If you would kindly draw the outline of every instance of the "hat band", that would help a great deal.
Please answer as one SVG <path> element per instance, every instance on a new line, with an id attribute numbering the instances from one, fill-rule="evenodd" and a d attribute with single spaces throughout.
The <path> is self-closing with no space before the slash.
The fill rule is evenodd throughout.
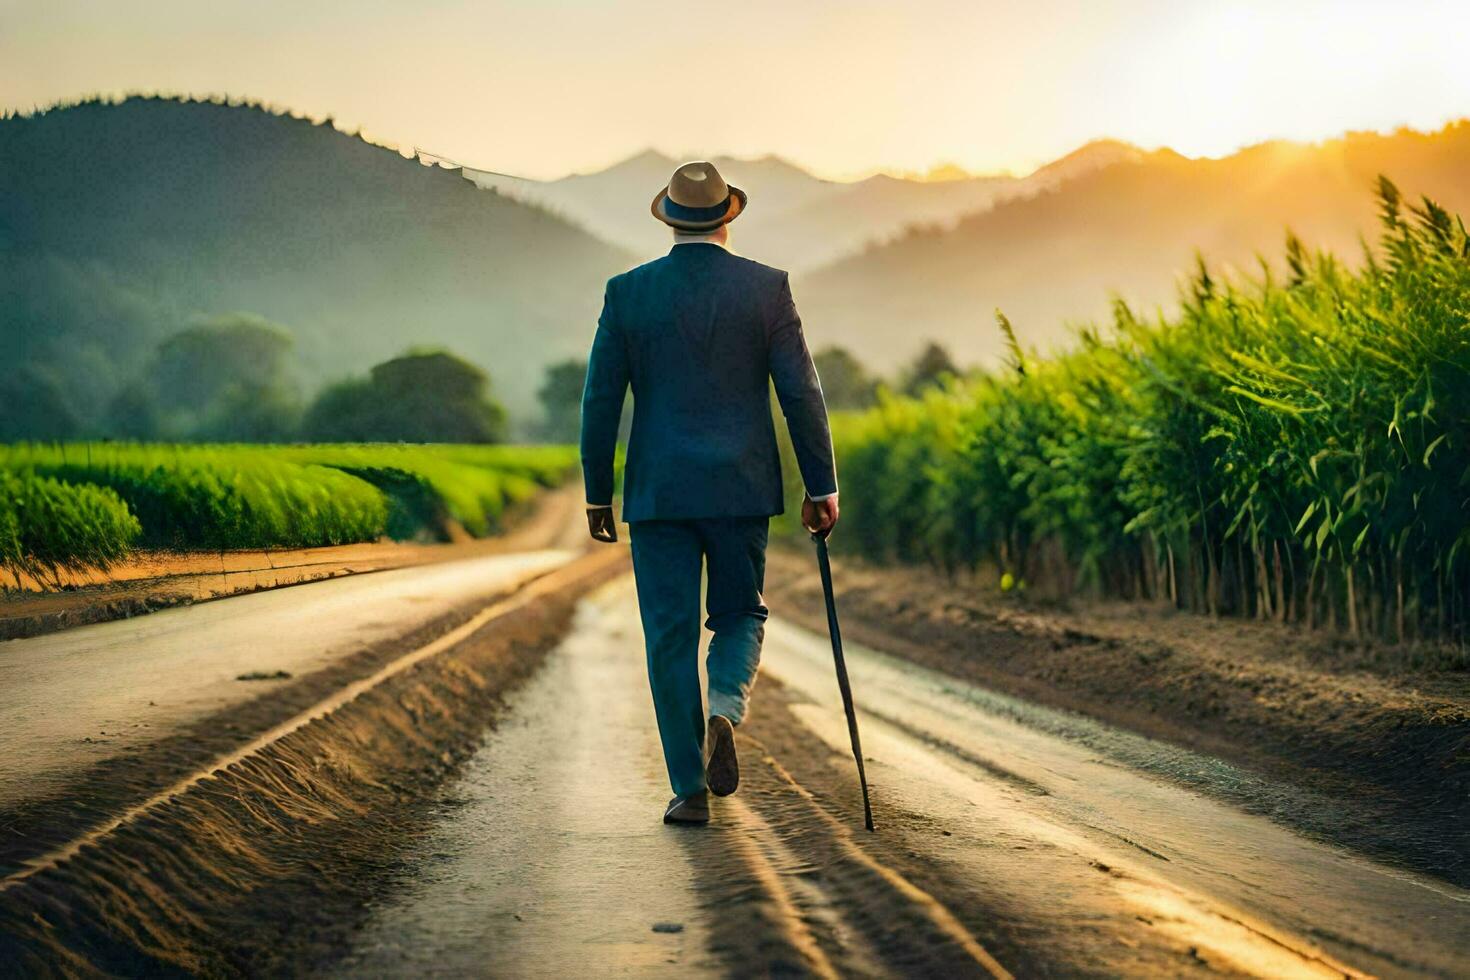
<path id="1" fill-rule="evenodd" d="M 719 204 L 708 207 L 690 207 L 681 205 L 666 195 L 664 199 L 664 211 L 668 216 L 677 220 L 696 223 L 717 220 L 723 217 L 728 212 L 731 199 L 731 195 L 727 194 L 726 198 Z"/>

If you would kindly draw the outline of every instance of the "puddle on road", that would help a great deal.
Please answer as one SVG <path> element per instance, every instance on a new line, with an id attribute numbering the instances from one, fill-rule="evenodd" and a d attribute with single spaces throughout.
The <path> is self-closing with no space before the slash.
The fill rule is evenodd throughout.
<path id="1" fill-rule="evenodd" d="M 635 608 L 620 591 L 611 603 L 605 591 L 580 605 L 573 631 L 531 682 L 514 696 L 506 720 L 437 805 L 443 814 L 436 829 L 415 848 L 401 885 L 376 910 L 352 952 L 337 965 L 341 976 L 583 976 L 683 976 L 720 971 L 707 957 L 707 933 L 700 921 L 687 835 L 700 829 L 663 826 L 659 818 L 669 794 L 645 674 Z"/>

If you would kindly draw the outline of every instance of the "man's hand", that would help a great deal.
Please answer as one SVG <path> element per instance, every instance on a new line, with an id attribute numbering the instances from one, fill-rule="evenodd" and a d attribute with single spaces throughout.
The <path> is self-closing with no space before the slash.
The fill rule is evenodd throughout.
<path id="1" fill-rule="evenodd" d="M 801 511 L 802 524 L 810 532 L 824 537 L 829 534 L 838 521 L 839 515 L 838 496 L 835 494 L 820 501 L 814 501 L 809 497 L 804 499 Z"/>
<path id="2" fill-rule="evenodd" d="M 587 516 L 590 534 L 593 539 L 600 542 L 613 543 L 617 541 L 616 523 L 612 506 L 589 506 L 587 510 Z"/>

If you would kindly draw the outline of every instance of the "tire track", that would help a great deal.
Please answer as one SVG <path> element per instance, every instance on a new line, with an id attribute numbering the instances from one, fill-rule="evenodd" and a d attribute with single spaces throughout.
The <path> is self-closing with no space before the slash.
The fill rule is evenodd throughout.
<path id="1" fill-rule="evenodd" d="M 511 597 L 491 604 L 464 623 L 433 641 L 399 657 L 370 676 L 354 682 L 233 751 L 214 760 L 95 828 L 27 862 L 26 866 L 0 879 L 0 895 L 18 886 L 36 874 L 55 868 L 77 854 L 83 848 L 97 843 L 121 827 L 137 820 L 219 772 L 241 763 L 289 735 L 327 716 L 393 677 L 461 643 L 493 621 L 589 574 L 585 566 L 555 570 L 531 576 Z"/>
<path id="2" fill-rule="evenodd" d="M 790 948 L 812 976 L 835 979 L 841 975 L 813 934 L 806 920 L 806 915 L 783 880 L 783 873 L 777 870 L 777 863 L 790 867 L 794 862 L 769 826 L 741 800 L 732 798 L 725 806 L 733 811 L 740 828 L 739 832 L 728 836 L 728 840 L 735 853 L 771 901 L 777 916 L 774 925 L 781 941 Z M 767 850 L 775 852 L 776 863 L 765 854 Z"/>
<path id="3" fill-rule="evenodd" d="M 964 976 L 1010 978 L 1013 973 L 987 945 L 993 937 L 978 937 L 940 897 L 893 859 L 906 845 L 901 823 L 880 815 L 880 832 L 870 836 L 836 816 L 824 805 L 832 757 L 788 709 L 780 684 L 765 680 L 754 716 L 738 731 L 743 767 L 741 792 L 735 797 L 714 801 L 714 831 L 720 839 L 691 844 L 701 855 L 720 854 L 723 858 L 708 868 L 702 899 L 713 922 L 730 922 L 723 939 L 727 948 L 743 942 L 750 951 L 758 929 L 785 934 L 784 946 L 801 949 L 811 939 L 821 950 L 826 963 L 841 976 Z M 780 964 L 767 961 L 763 967 L 725 955 L 736 976 L 751 970 L 778 975 Z M 818 765 L 824 789 L 815 793 L 793 770 L 797 762 L 804 772 Z M 1033 957 L 1015 955 L 1015 944 L 1007 941 L 1007 954 L 1029 967 Z M 757 905 L 780 913 L 773 922 L 752 912 Z M 825 976 L 825 968 L 804 964 L 801 972 Z M 759 893 L 749 893 L 751 882 L 759 884 Z"/>
<path id="4" fill-rule="evenodd" d="M 623 569 L 627 557 L 612 549 L 537 577 L 511 597 L 490 604 L 461 626 L 389 663 L 123 812 L 0 879 L 0 975 L 304 972 L 334 953 L 376 881 L 423 819 L 418 802 L 471 752 L 484 729 L 494 721 L 504 692 L 534 672 L 551 636 L 565 627 L 577 595 Z"/>
<path id="5" fill-rule="evenodd" d="M 987 974 L 1000 980 L 1011 980 L 1011 973 L 985 949 L 942 902 L 866 851 L 854 840 L 853 829 L 828 813 L 806 787 L 798 783 L 795 776 L 760 746 L 764 762 L 796 793 L 810 805 L 810 811 L 831 829 L 832 836 L 847 858 L 879 877 L 902 899 L 931 920 L 936 929 L 957 946 Z"/>

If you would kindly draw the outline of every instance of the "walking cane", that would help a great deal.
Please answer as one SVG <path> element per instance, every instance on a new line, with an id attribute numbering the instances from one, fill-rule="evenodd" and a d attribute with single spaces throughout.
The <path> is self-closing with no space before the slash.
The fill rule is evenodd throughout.
<path id="1" fill-rule="evenodd" d="M 830 563 L 826 538 L 828 532 L 811 533 L 816 546 L 820 573 L 824 594 L 828 624 L 838 684 L 846 716 L 854 756 L 862 789 L 865 827 L 869 831 L 875 830 L 871 809 L 854 703 L 843 651 L 834 597 Z"/>

